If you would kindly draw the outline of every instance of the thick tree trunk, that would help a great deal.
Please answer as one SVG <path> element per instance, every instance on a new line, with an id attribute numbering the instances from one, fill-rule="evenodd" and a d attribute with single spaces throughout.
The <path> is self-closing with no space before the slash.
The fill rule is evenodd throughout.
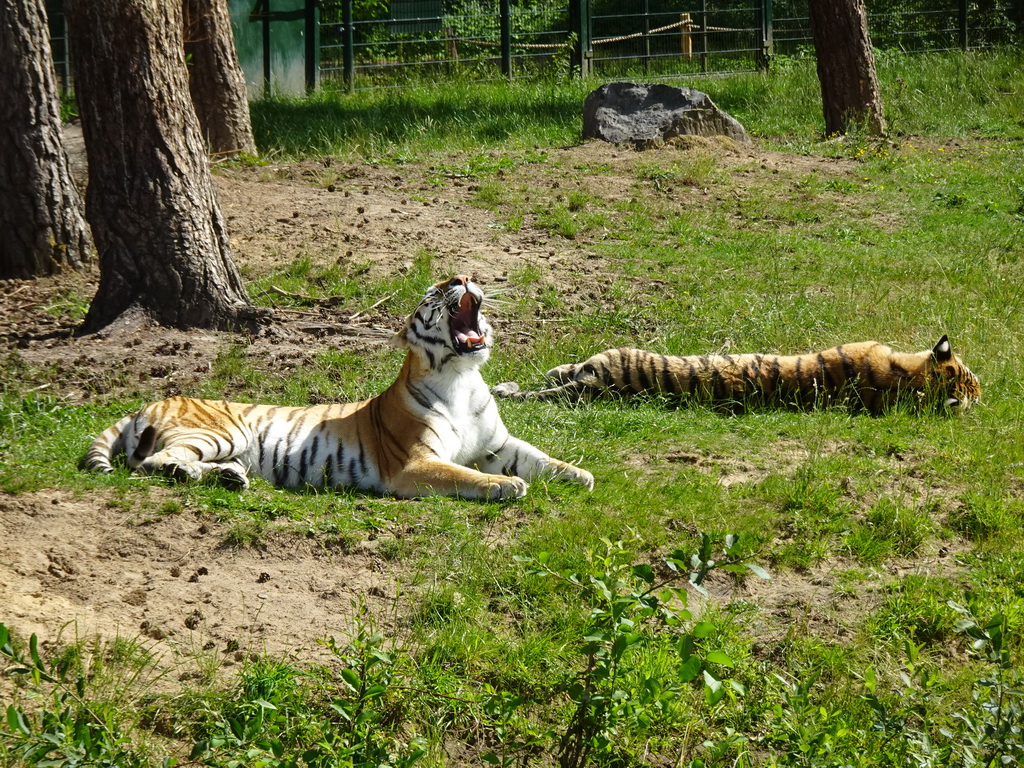
<path id="1" fill-rule="evenodd" d="M 884 135 L 886 128 L 869 31 L 864 0 L 811 0 L 808 4 L 817 60 L 817 70 L 821 86 L 826 135 L 845 134 L 850 124 L 863 123 L 874 135 Z"/>
<path id="2" fill-rule="evenodd" d="M 189 84 L 192 100 L 210 151 L 214 156 L 226 157 L 243 153 L 255 156 L 257 151 L 252 133 L 244 74 L 238 61 L 226 0 L 183 0 L 185 53 L 191 57 L 189 69 Z"/>
<path id="3" fill-rule="evenodd" d="M 159 323 L 179 327 L 229 327 L 250 322 L 255 315 L 230 255 L 226 228 L 216 200 L 197 119 L 189 96 L 182 38 L 181 4 L 158 0 L 68 0 L 67 14 L 78 98 L 90 174 L 85 206 L 100 258 L 100 284 L 82 330 L 87 333 L 104 327 L 131 310 L 140 310 Z"/>
<path id="4" fill-rule="evenodd" d="M 66 267 L 80 269 L 90 256 L 91 244 L 80 195 L 73 181 L 63 143 L 59 100 L 43 0 L 0 0 L 0 278 L 28 278 L 54 274 Z"/>

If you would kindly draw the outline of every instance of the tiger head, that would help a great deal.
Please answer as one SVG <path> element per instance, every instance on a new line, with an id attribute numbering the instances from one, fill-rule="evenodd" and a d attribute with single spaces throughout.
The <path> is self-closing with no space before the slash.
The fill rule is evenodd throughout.
<path id="1" fill-rule="evenodd" d="M 943 335 L 932 349 L 930 363 L 932 380 L 944 396 L 944 406 L 952 408 L 958 408 L 963 411 L 967 410 L 976 402 L 980 400 L 980 384 L 978 379 L 962 361 L 953 353 L 947 336 Z"/>
<path id="2" fill-rule="evenodd" d="M 466 276 L 460 275 L 436 284 L 428 289 L 418 307 L 407 320 L 403 328 L 391 340 L 392 345 L 412 352 L 420 356 L 431 369 L 439 370 L 453 364 L 459 368 L 478 367 L 489 359 L 492 340 L 492 329 L 480 310 L 484 297 L 481 289 Z"/>

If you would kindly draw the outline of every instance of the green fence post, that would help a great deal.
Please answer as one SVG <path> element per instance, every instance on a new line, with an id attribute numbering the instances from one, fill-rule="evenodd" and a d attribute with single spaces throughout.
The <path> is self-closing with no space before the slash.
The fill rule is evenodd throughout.
<path id="1" fill-rule="evenodd" d="M 511 27 L 511 5 L 510 0 L 500 0 L 500 34 L 501 66 L 502 74 L 506 77 L 511 80 L 512 76 Z"/>
<path id="2" fill-rule="evenodd" d="M 350 90 L 354 89 L 354 53 L 353 0 L 343 0 L 342 8 L 343 38 L 343 76 L 346 89 Z"/>
<path id="3" fill-rule="evenodd" d="M 57 75 L 59 88 L 62 95 L 66 95 L 70 89 L 70 76 L 68 42 L 66 20 L 63 9 L 63 3 L 55 0 L 47 0 L 45 4 L 46 13 L 48 20 L 52 58 Z"/>
<path id="4" fill-rule="evenodd" d="M 306 0 L 305 9 L 305 75 L 307 91 L 312 92 L 318 88 L 320 77 L 320 33 L 319 0 Z"/>
<path id="5" fill-rule="evenodd" d="M 959 41 L 961 49 L 965 52 L 969 50 L 968 19 L 968 0 L 959 0 Z"/>
<path id="6" fill-rule="evenodd" d="M 263 82 L 263 96 L 269 96 L 271 92 L 272 75 L 271 60 L 271 17 L 270 0 L 266 0 L 261 4 L 257 4 L 257 12 L 261 14 L 262 30 L 262 50 Z"/>
<path id="7" fill-rule="evenodd" d="M 773 9 L 772 0 L 762 0 L 760 9 L 761 33 L 760 50 L 757 59 L 758 69 L 767 71 L 770 65 L 770 61 L 773 54 Z"/>
<path id="8" fill-rule="evenodd" d="M 577 37 L 576 47 L 572 54 L 572 68 L 578 70 L 581 77 L 586 78 L 591 74 L 591 65 L 592 51 L 590 5 L 589 0 L 570 0 L 569 7 L 569 31 Z"/>

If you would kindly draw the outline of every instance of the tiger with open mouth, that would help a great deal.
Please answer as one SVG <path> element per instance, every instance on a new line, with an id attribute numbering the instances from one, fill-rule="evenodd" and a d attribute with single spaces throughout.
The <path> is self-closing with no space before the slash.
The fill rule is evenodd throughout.
<path id="1" fill-rule="evenodd" d="M 524 496 L 530 480 L 548 478 L 593 488 L 593 476 L 585 470 L 556 459 L 508 433 L 479 370 L 491 355 L 492 329 L 481 311 L 484 294 L 467 276 L 457 276 L 432 286 L 391 343 L 408 352 L 396 382 L 378 396 L 356 403 L 291 407 L 174 397 L 147 405 L 106 430 L 93 442 L 83 461 L 86 468 L 102 472 L 113 472 L 112 458 L 123 453 L 132 469 L 182 480 L 212 477 L 230 489 L 248 488 L 250 475 L 260 475 L 280 487 L 348 487 L 401 497 L 451 495 L 469 499 L 512 499 Z"/>

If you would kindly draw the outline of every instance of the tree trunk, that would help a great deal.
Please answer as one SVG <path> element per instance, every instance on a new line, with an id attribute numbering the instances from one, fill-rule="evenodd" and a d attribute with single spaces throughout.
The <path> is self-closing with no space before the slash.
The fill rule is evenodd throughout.
<path id="1" fill-rule="evenodd" d="M 156 0 L 68 0 L 67 13 L 76 85 L 89 166 L 86 212 L 92 227 L 100 259 L 100 284 L 81 331 L 90 332 L 104 327 L 131 310 L 139 310 L 158 323 L 179 327 L 230 327 L 251 322 L 255 314 L 230 256 L 227 232 L 216 199 L 197 118 L 189 96 L 182 38 L 181 4 Z"/>
<path id="2" fill-rule="evenodd" d="M 91 256 L 91 244 L 80 195 L 73 181 L 63 143 L 59 98 L 49 39 L 44 0 L 0 0 L 0 278 L 28 278 L 54 274 L 66 267 L 80 269 Z"/>
<path id="3" fill-rule="evenodd" d="M 189 69 L 189 86 L 193 103 L 210 152 L 217 157 L 233 156 L 241 153 L 256 155 L 257 151 L 252 133 L 244 74 L 239 63 L 233 38 L 227 0 L 183 0 L 185 53 L 191 57 Z"/>
<path id="4" fill-rule="evenodd" d="M 826 135 L 845 134 L 850 124 L 863 123 L 873 135 L 884 135 L 886 127 L 876 73 L 872 47 L 869 34 L 864 0 L 810 0 L 808 4 L 817 60 L 817 70 L 821 86 Z"/>

